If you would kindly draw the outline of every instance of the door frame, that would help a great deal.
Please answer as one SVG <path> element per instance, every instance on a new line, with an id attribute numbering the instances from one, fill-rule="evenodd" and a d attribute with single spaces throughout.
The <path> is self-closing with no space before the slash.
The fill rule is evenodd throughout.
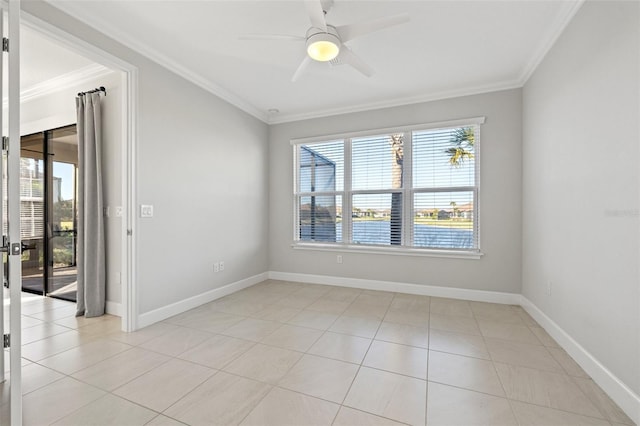
<path id="1" fill-rule="evenodd" d="M 21 24 L 30 29 L 97 63 L 121 73 L 121 86 L 122 92 L 121 115 L 122 124 L 121 147 L 122 162 L 121 173 L 121 181 L 122 205 L 123 213 L 120 232 L 121 236 L 121 307 L 116 314 L 120 314 L 122 320 L 121 327 L 124 332 L 135 331 L 138 327 L 138 310 L 136 276 L 136 239 L 137 217 L 135 213 L 136 197 L 136 145 L 138 129 L 137 123 L 138 117 L 138 68 L 114 55 L 67 32 L 23 10 Z"/>

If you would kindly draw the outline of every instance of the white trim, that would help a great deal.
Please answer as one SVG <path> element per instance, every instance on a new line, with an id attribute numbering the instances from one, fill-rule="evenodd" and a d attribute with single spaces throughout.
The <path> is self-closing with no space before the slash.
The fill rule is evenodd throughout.
<path id="1" fill-rule="evenodd" d="M 138 113 L 137 109 L 138 89 L 138 71 L 137 67 L 101 49 L 54 25 L 26 12 L 22 12 L 21 24 L 39 33 L 73 51 L 108 68 L 122 73 L 122 88 L 123 98 L 121 115 L 123 132 L 122 145 L 122 174 L 121 178 L 124 191 L 122 195 L 123 217 L 121 228 L 122 241 L 121 245 L 122 259 L 122 303 L 121 314 L 123 331 L 135 331 L 137 320 L 137 301 L 135 297 L 137 290 L 135 270 L 135 252 L 136 246 L 133 237 L 128 236 L 128 230 L 135 231 L 135 222 L 130 218 L 135 217 L 133 210 L 135 203 L 135 152 L 137 144 L 137 127 Z"/>
<path id="2" fill-rule="evenodd" d="M 225 296 L 256 284 L 268 279 L 267 272 L 249 277 L 206 292 L 142 314 L 138 317 L 138 326 L 142 328 L 184 312 Z"/>
<path id="3" fill-rule="evenodd" d="M 564 31 L 580 8 L 584 5 L 585 0 L 574 0 L 574 2 L 564 2 L 564 8 L 559 14 L 558 20 L 548 26 L 554 30 L 545 41 L 542 42 L 539 49 L 534 53 L 529 61 L 523 69 L 519 78 L 520 86 L 524 86 L 528 80 L 555 44 L 557 40 Z"/>
<path id="4" fill-rule="evenodd" d="M 124 216 L 121 225 L 121 238 L 123 250 L 121 256 L 121 291 L 124 307 L 122 319 L 122 330 L 130 332 L 136 330 L 138 326 L 138 290 L 136 278 L 137 252 L 136 234 L 137 230 L 136 197 L 137 177 L 136 173 L 138 128 L 138 70 L 135 68 L 124 74 L 122 80 L 127 88 L 126 95 L 123 99 L 123 107 L 127 112 L 127 126 L 123 126 L 122 156 L 123 162 L 121 183 L 122 187 L 122 199 Z"/>
<path id="5" fill-rule="evenodd" d="M 519 80 L 515 80 L 502 83 L 478 86 L 474 86 L 463 89 L 457 89 L 415 96 L 375 102 L 366 103 L 347 107 L 331 108 L 304 113 L 282 114 L 270 117 L 267 124 L 279 124 L 339 115 L 406 106 L 417 104 L 461 97 L 477 95 L 520 88 L 523 86 L 523 82 Z"/>
<path id="6" fill-rule="evenodd" d="M 636 394 L 582 346 L 532 302 L 523 295 L 521 297 L 520 304 L 542 327 L 583 369 L 603 390 L 636 424 L 640 424 L 640 396 Z"/>
<path id="7" fill-rule="evenodd" d="M 87 66 L 39 83 L 33 85 L 21 91 L 21 95 L 20 99 L 21 103 L 30 101 L 40 97 L 64 90 L 101 77 L 110 74 L 114 72 L 114 70 L 107 68 L 102 65 L 96 63 Z"/>
<path id="8" fill-rule="evenodd" d="M 495 83 L 475 85 L 460 89 L 460 88 L 380 101 L 369 102 L 343 107 L 319 109 L 314 111 L 286 114 L 270 115 L 250 102 L 206 77 L 191 70 L 142 42 L 125 34 L 97 15 L 85 16 L 77 11 L 76 6 L 69 2 L 62 3 L 51 0 L 45 0 L 51 5 L 80 21 L 86 23 L 130 48 L 211 93 L 217 96 L 267 124 L 278 124 L 338 115 L 409 105 L 440 100 L 520 88 L 523 86 L 566 27 L 585 0 L 578 0 L 574 2 L 569 2 L 556 21 L 555 30 L 524 68 L 518 78 Z"/>
<path id="9" fill-rule="evenodd" d="M 123 304 L 110 301 L 106 301 L 106 313 L 112 315 L 120 317 L 122 316 L 122 305 Z"/>
<path id="10" fill-rule="evenodd" d="M 356 244 L 307 243 L 303 242 L 296 242 L 290 245 L 293 249 L 302 250 L 308 250 L 330 252 L 340 252 L 372 254 L 412 256 L 446 258 L 473 259 L 479 259 L 485 254 L 479 251 L 465 251 L 429 249 L 424 249 L 405 247 L 381 246 L 372 246 Z"/>
<path id="11" fill-rule="evenodd" d="M 7 168 L 6 172 L 8 237 L 12 245 L 21 243 L 20 226 L 20 143 L 20 47 L 21 5 L 20 0 L 10 0 L 8 11 L 8 37 L 10 41 L 10 47 L 8 55 L 8 125 L 9 147 L 7 154 Z M 11 378 L 9 386 L 10 394 L 14 397 L 10 398 L 10 423 L 14 426 L 21 425 L 23 421 L 22 365 L 21 361 L 22 351 L 21 310 L 22 288 L 21 257 L 17 254 L 11 254 L 11 248 L 7 258 L 9 272 L 8 276 L 10 299 L 10 372 Z M 0 18 L 4 19 L 4 12 Z"/>
<path id="12" fill-rule="evenodd" d="M 422 295 L 476 301 L 518 305 L 520 300 L 520 294 L 448 287 L 437 286 L 424 284 L 404 283 L 374 280 L 352 278 L 331 276 L 269 271 L 268 274 L 269 279 L 307 283 L 347 287 L 370 290 L 398 292 L 409 294 Z"/>

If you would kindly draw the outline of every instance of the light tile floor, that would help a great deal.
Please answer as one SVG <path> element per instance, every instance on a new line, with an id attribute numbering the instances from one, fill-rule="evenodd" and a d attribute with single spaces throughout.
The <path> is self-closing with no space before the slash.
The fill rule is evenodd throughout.
<path id="1" fill-rule="evenodd" d="M 277 281 L 267 281 L 133 333 L 121 333 L 119 318 L 108 316 L 92 319 L 74 318 L 74 308 L 64 301 L 26 296 L 23 305 L 23 377 L 25 425 L 296 425 L 545 425 L 630 425 L 634 424 L 521 307 Z M 8 424 L 8 382 L 1 386 L 0 424 Z"/>

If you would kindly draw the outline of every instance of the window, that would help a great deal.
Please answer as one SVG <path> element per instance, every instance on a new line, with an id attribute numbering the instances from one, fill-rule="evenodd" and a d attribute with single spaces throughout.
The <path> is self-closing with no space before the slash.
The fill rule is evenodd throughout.
<path id="1" fill-rule="evenodd" d="M 479 252 L 478 206 L 478 165 L 480 126 L 484 118 L 466 120 L 334 138 L 293 141 L 296 177 L 294 191 L 295 204 L 294 242 L 300 246 L 358 249 L 419 250 L 425 253 L 437 251 Z"/>

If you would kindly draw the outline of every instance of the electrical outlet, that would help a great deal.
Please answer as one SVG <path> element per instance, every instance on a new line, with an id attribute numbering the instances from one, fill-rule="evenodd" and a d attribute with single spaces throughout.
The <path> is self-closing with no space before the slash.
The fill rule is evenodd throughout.
<path id="1" fill-rule="evenodd" d="M 220 264 L 217 262 L 215 262 L 213 267 L 214 271 L 214 273 L 216 273 L 220 271 Z"/>
<path id="2" fill-rule="evenodd" d="M 224 271 L 225 267 L 225 265 L 224 261 L 220 261 L 219 263 L 219 267 L 220 271 Z"/>
<path id="3" fill-rule="evenodd" d="M 109 217 L 110 215 L 110 209 L 107 205 L 106 207 L 103 207 L 103 216 L 105 217 Z"/>
<path id="4" fill-rule="evenodd" d="M 140 205 L 140 216 L 143 218 L 149 218 L 153 217 L 154 214 L 153 209 L 153 205 Z"/>
<path id="5" fill-rule="evenodd" d="M 552 290 L 552 282 L 550 280 L 547 282 L 547 286 L 546 290 L 547 296 L 551 296 Z"/>
<path id="6" fill-rule="evenodd" d="M 336 260 L 336 261 L 338 264 L 342 264 L 343 263 L 343 259 L 342 255 L 337 255 Z"/>
<path id="7" fill-rule="evenodd" d="M 120 206 L 116 206 L 115 209 L 115 217 L 122 217 L 123 213 L 123 208 Z"/>

